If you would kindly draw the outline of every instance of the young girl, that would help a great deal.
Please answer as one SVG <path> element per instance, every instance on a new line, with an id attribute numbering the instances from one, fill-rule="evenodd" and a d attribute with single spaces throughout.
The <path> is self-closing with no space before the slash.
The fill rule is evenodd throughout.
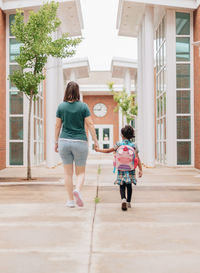
<path id="1" fill-rule="evenodd" d="M 116 183 L 114 184 L 118 184 L 120 187 L 120 191 L 122 202 L 121 209 L 126 211 L 128 207 L 131 208 L 132 187 L 132 183 L 136 185 L 135 170 L 135 169 L 130 171 L 126 171 L 118 170 Z M 110 153 L 115 151 L 122 145 L 128 145 L 134 148 L 136 152 L 136 157 L 138 157 L 139 177 L 142 177 L 142 166 L 139 158 L 138 153 L 139 152 L 136 145 L 130 141 L 132 140 L 130 139 L 134 138 L 134 132 L 133 128 L 129 125 L 127 125 L 121 129 L 122 141 L 123 142 L 117 142 L 114 146 L 113 148 L 107 149 L 102 149 L 96 148 L 95 151 L 105 153 Z M 126 188 L 127 190 L 127 195 L 126 192 Z"/>

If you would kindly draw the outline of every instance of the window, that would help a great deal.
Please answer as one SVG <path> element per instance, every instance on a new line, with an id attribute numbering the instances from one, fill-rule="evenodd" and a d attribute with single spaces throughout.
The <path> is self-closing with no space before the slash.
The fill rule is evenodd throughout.
<path id="1" fill-rule="evenodd" d="M 156 46 L 156 61 L 157 59 L 156 68 L 156 108 L 156 131 L 157 129 L 156 138 L 156 157 L 158 162 L 164 164 L 165 164 L 166 160 L 166 48 L 165 25 L 165 17 L 164 17 L 161 22 L 156 32 L 157 41 Z"/>
<path id="2" fill-rule="evenodd" d="M 191 73 L 190 40 L 191 42 L 190 31 L 190 13 L 185 13 L 177 12 L 176 15 L 176 107 L 177 137 L 177 165 L 184 165 L 191 164 Z"/>
<path id="3" fill-rule="evenodd" d="M 23 93 L 19 92 L 14 84 L 9 80 L 9 165 L 23 165 L 24 163 L 23 157 L 24 141 L 24 136 L 23 129 L 24 131 L 23 116 L 24 115 L 23 104 L 24 102 Z M 19 55 L 20 49 L 21 44 L 16 40 L 12 33 L 11 29 L 11 25 L 15 19 L 15 14 L 11 14 L 9 17 L 9 39 L 8 37 L 9 45 L 9 72 L 11 75 L 14 71 L 19 69 L 19 65 L 15 62 L 15 57 Z"/>

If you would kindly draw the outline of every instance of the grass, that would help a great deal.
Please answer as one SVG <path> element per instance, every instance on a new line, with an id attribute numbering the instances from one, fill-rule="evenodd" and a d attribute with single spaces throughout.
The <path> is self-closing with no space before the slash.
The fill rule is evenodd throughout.
<path id="1" fill-rule="evenodd" d="M 101 173 L 101 167 L 102 166 L 98 165 L 97 174 L 100 175 Z"/>
<path id="2" fill-rule="evenodd" d="M 94 200 L 95 204 L 98 204 L 100 201 L 100 199 L 97 195 Z"/>

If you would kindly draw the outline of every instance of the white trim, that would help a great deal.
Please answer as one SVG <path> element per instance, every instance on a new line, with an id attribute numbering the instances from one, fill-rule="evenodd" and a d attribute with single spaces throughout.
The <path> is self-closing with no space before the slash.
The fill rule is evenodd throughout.
<path id="1" fill-rule="evenodd" d="M 177 153 L 176 138 L 177 133 L 176 122 L 176 34 L 175 10 L 167 10 L 166 17 L 166 31 L 167 29 L 166 36 L 166 85 L 167 89 L 166 96 L 166 130 L 167 150 L 166 152 L 167 166 L 176 166 Z"/>
<path id="2" fill-rule="evenodd" d="M 79 84 L 81 92 L 83 92 L 83 96 L 84 94 L 84 92 L 90 91 L 94 92 L 94 96 L 95 94 L 95 92 L 103 91 L 110 92 L 110 90 L 108 86 L 109 85 L 101 84 L 86 84 L 88 85 L 84 84 Z M 123 84 L 117 85 L 119 84 L 115 84 L 114 87 L 114 91 L 115 91 L 119 92 L 123 90 Z M 135 91 L 135 85 L 132 84 L 131 87 L 131 91 Z"/>
<path id="3" fill-rule="evenodd" d="M 75 0 L 75 2 L 77 9 L 78 16 L 80 25 L 80 28 L 83 29 L 84 28 L 83 15 L 82 17 L 81 5 L 80 0 Z"/>
<path id="4" fill-rule="evenodd" d="M 113 146 L 113 125 L 111 124 L 94 124 L 95 128 L 99 129 L 99 141 L 98 139 L 100 149 L 103 149 L 103 144 L 109 144 L 109 148 L 112 148 Z M 106 141 L 103 140 L 103 129 L 106 128 L 110 129 L 110 140 Z M 92 146 L 94 142 L 93 142 L 90 132 L 89 133 L 89 153 L 92 154 L 96 152 L 93 149 L 92 151 Z"/>
<path id="5" fill-rule="evenodd" d="M 9 14 L 6 14 L 6 167 L 10 166 L 9 165 L 9 82 L 8 78 L 9 72 Z"/>
<path id="6" fill-rule="evenodd" d="M 127 0 L 124 2 L 128 2 L 136 4 L 142 4 L 149 5 L 162 6 L 178 8 L 182 8 L 195 9 L 198 7 L 196 0 L 162 0 Z"/>
<path id="7" fill-rule="evenodd" d="M 190 56 L 191 70 L 190 77 L 191 87 L 190 96 L 191 114 L 191 140 L 192 138 L 191 145 L 191 165 L 194 166 L 195 158 L 195 153 L 194 148 L 195 150 L 194 144 L 195 140 L 194 139 L 194 49 L 192 45 L 193 43 L 194 32 L 193 29 L 193 12 L 190 12 L 190 17 L 191 15 L 190 22 L 190 32 L 191 30 L 190 37 Z"/>

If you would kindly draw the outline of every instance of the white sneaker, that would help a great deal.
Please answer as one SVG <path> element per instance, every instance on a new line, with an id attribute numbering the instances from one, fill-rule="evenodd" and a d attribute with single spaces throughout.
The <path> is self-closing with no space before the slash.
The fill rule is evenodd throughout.
<path id="1" fill-rule="evenodd" d="M 127 202 L 125 198 L 123 200 L 122 198 L 121 209 L 124 211 L 128 210 L 127 209 Z"/>
<path id="2" fill-rule="evenodd" d="M 68 202 L 67 200 L 66 206 L 72 208 L 76 207 L 75 206 L 75 201 L 73 200 L 69 200 Z"/>
<path id="3" fill-rule="evenodd" d="M 73 194 L 76 200 L 76 204 L 81 207 L 84 206 L 83 200 L 82 199 L 81 194 L 76 188 L 73 192 Z"/>

